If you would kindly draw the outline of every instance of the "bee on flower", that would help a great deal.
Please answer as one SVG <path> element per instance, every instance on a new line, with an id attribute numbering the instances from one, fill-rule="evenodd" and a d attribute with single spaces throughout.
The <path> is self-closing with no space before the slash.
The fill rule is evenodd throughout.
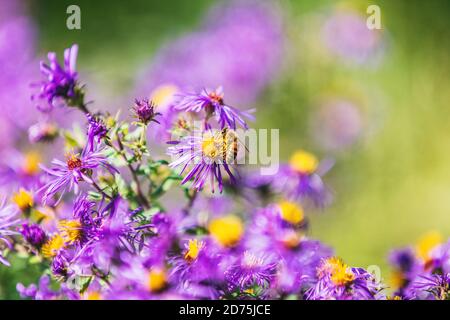
<path id="1" fill-rule="evenodd" d="M 176 158 L 168 165 L 173 168 L 182 166 L 181 175 L 188 167 L 192 167 L 180 184 L 184 184 L 193 179 L 192 187 L 200 191 L 209 180 L 212 192 L 214 193 L 216 182 L 220 192 L 222 192 L 225 178 L 223 173 L 226 173 L 233 184 L 236 180 L 234 171 L 234 167 L 239 149 L 241 145 L 237 137 L 236 133 L 232 130 L 226 128 L 220 131 L 207 130 L 203 132 L 194 132 L 194 135 L 182 137 L 180 141 L 176 141 L 168 142 L 174 145 L 168 148 L 168 154 Z"/>

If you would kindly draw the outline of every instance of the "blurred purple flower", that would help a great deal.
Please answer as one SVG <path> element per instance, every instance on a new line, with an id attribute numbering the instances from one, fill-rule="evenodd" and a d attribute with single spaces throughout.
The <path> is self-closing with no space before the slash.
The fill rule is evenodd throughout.
<path id="1" fill-rule="evenodd" d="M 10 204 L 6 204 L 6 198 L 2 198 L 4 199 L 0 199 L 0 243 L 4 243 L 9 249 L 12 249 L 12 244 L 9 238 L 9 236 L 20 234 L 16 231 L 12 228 L 16 226 L 20 223 L 20 219 L 18 217 L 18 211 L 15 206 Z M 3 257 L 0 250 L 0 263 L 5 264 L 3 265 L 10 266 L 9 262 Z"/>
<path id="2" fill-rule="evenodd" d="M 380 30 L 370 30 L 367 26 L 365 18 L 354 12 L 350 11 L 338 11 L 329 16 L 322 29 L 323 39 L 326 45 L 334 54 L 351 62 L 359 64 L 365 63 L 369 61 L 373 62 L 382 47 L 382 40 Z"/>
<path id="3" fill-rule="evenodd" d="M 157 105 L 157 111 L 163 113 L 160 122 L 164 125 L 156 129 L 157 136 L 166 135 L 177 112 L 172 105 L 174 92 L 182 92 L 199 91 L 203 88 L 215 88 L 222 85 L 227 94 L 227 102 L 232 105 L 253 103 L 263 90 L 274 78 L 280 67 L 284 41 L 282 27 L 280 11 L 274 1 L 254 1 L 232 1 L 214 8 L 206 18 L 204 26 L 198 31 L 184 36 L 168 45 L 158 53 L 152 63 L 138 77 L 135 95 L 149 97 L 154 100 Z M 161 107 L 158 101 L 162 99 L 162 94 L 168 103 Z"/>
<path id="4" fill-rule="evenodd" d="M 355 143 L 361 135 L 363 128 L 363 121 L 361 113 L 355 105 L 348 101 L 342 100 L 338 100 L 336 101 L 331 101 L 319 108 L 314 115 L 312 119 L 312 123 L 313 135 L 320 145 L 327 150 L 339 150 L 347 148 Z"/>

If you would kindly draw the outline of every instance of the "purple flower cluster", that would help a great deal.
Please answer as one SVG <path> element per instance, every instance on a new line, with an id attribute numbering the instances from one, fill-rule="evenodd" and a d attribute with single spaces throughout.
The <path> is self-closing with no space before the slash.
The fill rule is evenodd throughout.
<path id="1" fill-rule="evenodd" d="M 167 83 L 176 87 L 164 89 L 172 98 L 165 111 L 161 91 L 150 98 L 135 99 L 130 121 L 103 112 L 93 113 L 88 110 L 76 69 L 77 45 L 65 50 L 63 65 L 59 64 L 54 53 L 48 54 L 49 64 L 41 63 L 41 71 L 44 77 L 34 98 L 45 102 L 38 108 L 46 114 L 58 105 L 79 109 L 85 120 L 84 131 L 61 130 L 47 118 L 28 129 L 31 142 L 49 142 L 59 154 L 49 167 L 41 164 L 52 158 L 36 152 L 9 154 L 10 164 L 0 166 L 1 189 L 13 195 L 0 203 L 0 263 L 8 265 L 7 255 L 20 252 L 21 257 L 39 264 L 43 272 L 37 284 L 16 284 L 21 298 L 42 299 L 336 299 L 344 300 L 386 299 L 385 287 L 366 269 L 346 265 L 330 247 L 310 237 L 309 230 L 311 208 L 328 206 L 332 197 L 324 177 L 334 164 L 331 159 L 320 160 L 310 152 L 299 150 L 273 175 L 267 176 L 238 163 L 238 155 L 244 148 L 237 135 L 238 128 L 247 129 L 254 116 L 231 105 L 242 94 L 240 102 L 247 103 L 266 85 L 274 72 L 281 42 L 279 22 L 271 7 L 251 1 L 244 3 L 233 3 L 212 14 L 206 30 L 188 40 L 195 45 L 162 58 L 168 71 L 155 75 L 161 82 L 150 81 L 148 88 Z M 415 249 L 410 248 L 394 252 L 391 258 L 398 280 L 396 296 L 406 299 L 449 299 L 450 246 L 430 236 Z M 149 146 L 148 132 L 158 132 L 159 127 L 176 137 L 168 141 L 167 154 L 159 154 Z M 66 161 L 58 160 L 64 153 L 58 139 L 65 140 Z M 200 121 L 200 125 L 191 122 L 192 117 Z M 227 91 L 226 102 L 222 84 Z"/>
<path id="2" fill-rule="evenodd" d="M 441 236 L 435 232 L 431 232 L 423 237 L 415 247 L 407 247 L 395 250 L 391 254 L 389 259 L 393 268 L 392 279 L 392 285 L 395 290 L 394 296 L 403 299 L 449 300 L 450 295 L 450 242 L 442 242 Z"/>

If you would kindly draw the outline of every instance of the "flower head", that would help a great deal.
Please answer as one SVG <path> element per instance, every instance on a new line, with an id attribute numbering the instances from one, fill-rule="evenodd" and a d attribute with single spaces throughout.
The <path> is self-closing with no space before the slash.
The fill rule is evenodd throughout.
<path id="1" fill-rule="evenodd" d="M 108 129 L 106 125 L 101 118 L 90 115 L 92 114 L 87 114 L 88 122 L 89 123 L 88 128 L 87 134 L 88 136 L 88 144 L 90 151 L 93 151 L 95 147 L 94 143 L 95 139 L 99 144 L 101 140 L 101 139 L 105 137 L 108 133 Z"/>
<path id="2" fill-rule="evenodd" d="M 135 105 L 133 108 L 134 114 L 135 112 L 135 117 L 141 122 L 146 125 L 150 122 L 152 121 L 158 123 L 159 123 L 155 118 L 155 116 L 160 115 L 160 113 L 155 112 L 155 105 L 153 101 L 149 101 L 149 100 L 145 98 L 140 100 L 139 99 L 135 99 Z"/>
<path id="3" fill-rule="evenodd" d="M 348 266 L 339 258 L 333 257 L 325 259 L 317 269 L 318 280 L 315 286 L 309 289 L 305 298 L 315 300 L 327 299 L 350 300 L 363 300 L 380 299 L 385 297 L 381 293 L 382 287 L 370 273 L 360 268 L 352 268 Z"/>
<path id="4" fill-rule="evenodd" d="M 221 129 L 228 127 L 236 130 L 237 124 L 248 130 L 248 126 L 244 119 L 244 118 L 253 119 L 253 117 L 250 113 L 241 111 L 224 103 L 224 95 L 221 87 L 220 87 L 212 91 L 204 89 L 201 93 L 179 94 L 180 99 L 175 105 L 176 109 L 194 113 L 205 112 L 205 129 L 212 128 L 208 123 L 209 118 L 214 116 L 216 120 L 219 124 Z"/>
<path id="5" fill-rule="evenodd" d="M 78 48 L 77 44 L 72 46 L 72 47 L 65 50 L 64 53 L 64 64 L 61 66 L 57 60 L 56 53 L 52 52 L 48 53 L 49 64 L 47 64 L 42 61 L 40 67 L 41 73 L 46 79 L 41 82 L 39 93 L 31 98 L 36 99 L 45 100 L 46 106 L 38 105 L 38 110 L 45 112 L 51 111 L 53 107 L 57 104 L 60 99 L 68 101 L 75 99 L 77 95 L 77 91 L 76 84 L 78 75 L 76 71 L 76 63 Z"/>
<path id="6" fill-rule="evenodd" d="M 168 153 L 173 156 L 178 157 L 169 166 L 176 167 L 183 165 L 181 172 L 182 174 L 190 164 L 194 166 L 182 181 L 182 185 L 193 178 L 193 187 L 198 190 L 201 190 L 207 181 L 210 181 L 212 192 L 214 192 L 215 181 L 217 181 L 219 187 L 219 191 L 222 192 L 223 184 L 222 169 L 226 172 L 230 178 L 232 183 L 236 180 L 232 172 L 232 166 L 235 162 L 235 159 L 239 145 L 236 135 L 234 131 L 228 130 L 219 131 L 214 133 L 211 129 L 200 134 L 184 137 L 178 142 L 170 142 L 176 145 L 168 148 Z"/>
<path id="7" fill-rule="evenodd" d="M 39 225 L 35 224 L 31 224 L 23 223 L 22 228 L 21 227 L 20 232 L 27 243 L 28 243 L 32 246 L 38 249 L 40 249 L 45 242 L 46 242 L 47 238 L 45 233 Z"/>
<path id="8" fill-rule="evenodd" d="M 102 153 L 102 149 L 97 149 L 92 151 L 87 148 L 86 147 L 80 155 L 72 153 L 68 154 L 65 162 L 56 159 L 52 161 L 54 167 L 50 169 L 42 166 L 42 169 L 50 175 L 53 179 L 43 186 L 39 191 L 40 192 L 44 191 L 43 202 L 45 204 L 51 196 L 55 195 L 57 192 L 62 191 L 61 198 L 65 191 L 75 189 L 76 194 L 78 191 L 78 184 L 82 181 L 89 183 L 94 182 L 91 178 L 92 170 L 102 167 L 111 172 L 116 172 L 116 169 L 109 164 L 106 157 Z"/>
<path id="9" fill-rule="evenodd" d="M 44 257 L 49 258 L 53 258 L 59 254 L 61 250 L 63 250 L 65 246 L 65 242 L 61 235 L 60 234 L 56 234 L 47 240 L 42 247 L 42 253 Z"/>
<path id="10" fill-rule="evenodd" d="M 30 209 L 33 206 L 34 202 L 33 197 L 31 193 L 22 188 L 21 187 L 19 191 L 18 192 L 13 194 L 12 201 L 18 206 L 21 211 L 25 211 Z"/>
<path id="11" fill-rule="evenodd" d="M 212 220 L 209 225 L 209 230 L 213 238 L 220 244 L 226 247 L 234 246 L 239 242 L 243 235 L 244 229 L 241 219 L 236 216 L 232 215 L 228 215 L 223 217 Z"/>
<path id="12" fill-rule="evenodd" d="M 245 251 L 237 264 L 230 266 L 225 273 L 226 277 L 229 282 L 229 286 L 231 290 L 237 287 L 242 291 L 250 289 L 254 286 L 258 286 L 263 288 L 268 286 L 274 278 L 277 267 L 277 263 L 265 256 L 247 251 Z"/>
<path id="13" fill-rule="evenodd" d="M 331 199 L 330 192 L 323 182 L 322 177 L 332 166 L 333 162 L 330 160 L 319 162 L 316 157 L 312 154 L 303 150 L 299 150 L 294 153 L 291 158 L 288 165 L 282 166 L 277 177 L 273 179 L 272 185 L 276 191 L 284 193 L 289 198 L 295 200 L 303 199 L 306 200 L 311 200 L 316 206 L 323 206 L 329 203 Z"/>

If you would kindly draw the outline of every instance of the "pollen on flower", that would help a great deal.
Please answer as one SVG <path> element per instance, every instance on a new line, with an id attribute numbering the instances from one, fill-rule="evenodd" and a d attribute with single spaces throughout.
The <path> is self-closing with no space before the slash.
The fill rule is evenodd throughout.
<path id="1" fill-rule="evenodd" d="M 82 162 L 80 158 L 76 155 L 72 153 L 68 153 L 66 157 L 67 157 L 66 163 L 69 170 L 73 170 L 81 167 L 82 166 Z"/>
<path id="2" fill-rule="evenodd" d="M 88 292 L 86 296 L 86 300 L 102 300 L 102 296 L 101 295 L 98 291 L 90 291 L 92 292 Z"/>
<path id="3" fill-rule="evenodd" d="M 242 222 L 238 217 L 233 215 L 229 215 L 224 217 L 215 219 L 210 222 L 209 226 L 209 230 L 211 234 L 221 245 L 226 246 L 234 246 L 241 239 L 244 229 Z"/>
<path id="4" fill-rule="evenodd" d="M 304 217 L 304 213 L 302 208 L 298 205 L 292 202 L 285 201 L 281 201 L 278 205 L 280 209 L 280 214 L 282 219 L 294 225 L 298 224 L 303 221 Z"/>
<path id="5" fill-rule="evenodd" d="M 39 164 L 42 160 L 40 154 L 34 151 L 25 154 L 25 159 L 24 163 L 23 168 L 24 173 L 28 175 L 34 175 L 38 173 L 40 171 Z"/>
<path id="6" fill-rule="evenodd" d="M 198 257 L 198 253 L 199 255 L 201 249 L 203 248 L 204 244 L 203 242 L 200 242 L 196 239 L 190 239 L 188 245 L 188 249 L 185 253 L 183 258 L 189 262 L 195 261 L 194 260 Z"/>
<path id="7" fill-rule="evenodd" d="M 214 136 L 208 136 L 205 136 L 202 142 L 201 149 L 202 147 L 202 155 L 211 159 L 215 159 L 220 153 L 220 149 L 221 149 L 216 140 Z"/>
<path id="8" fill-rule="evenodd" d="M 50 238 L 42 247 L 42 253 L 44 257 L 48 258 L 52 258 L 56 256 L 59 252 L 60 250 L 64 248 L 65 244 L 65 243 L 61 235 L 57 234 L 56 235 Z"/>
<path id="9" fill-rule="evenodd" d="M 314 172 L 317 168 L 318 166 L 318 161 L 316 157 L 312 154 L 308 152 L 302 150 L 298 150 L 300 151 L 296 151 L 291 157 L 290 160 L 290 164 L 293 169 L 294 170 L 300 173 L 305 174 L 310 174 Z"/>
<path id="10" fill-rule="evenodd" d="M 63 240 L 66 244 L 72 244 L 78 241 L 80 241 L 83 235 L 82 231 L 82 227 L 81 223 L 77 220 L 61 220 L 58 226 L 61 236 Z"/>
<path id="11" fill-rule="evenodd" d="M 426 234 L 420 238 L 416 246 L 416 253 L 419 258 L 426 262 L 430 259 L 430 254 L 433 249 L 437 246 L 442 243 L 443 239 L 440 233 L 435 231 L 433 231 Z"/>
<path id="12" fill-rule="evenodd" d="M 24 211 L 27 210 L 33 206 L 33 198 L 31 193 L 22 188 L 20 188 L 18 192 L 13 194 L 12 201 L 18 206 L 20 210 Z"/>
<path id="13" fill-rule="evenodd" d="M 159 268 L 151 269 L 148 275 L 148 287 L 150 291 L 155 292 L 161 291 L 166 285 L 167 277 L 166 279 L 166 274 L 164 270 Z"/>
<path id="14" fill-rule="evenodd" d="M 337 257 L 332 257 L 325 260 L 324 264 L 320 267 L 318 272 L 319 278 L 324 276 L 327 272 L 330 276 L 331 280 L 335 285 L 340 286 L 344 286 L 352 282 L 355 278 L 355 276 L 348 266 L 341 259 Z"/>
<path id="15" fill-rule="evenodd" d="M 218 93 L 215 91 L 213 91 L 208 94 L 209 97 L 214 103 L 223 104 L 223 97 L 224 97 L 223 93 Z"/>

